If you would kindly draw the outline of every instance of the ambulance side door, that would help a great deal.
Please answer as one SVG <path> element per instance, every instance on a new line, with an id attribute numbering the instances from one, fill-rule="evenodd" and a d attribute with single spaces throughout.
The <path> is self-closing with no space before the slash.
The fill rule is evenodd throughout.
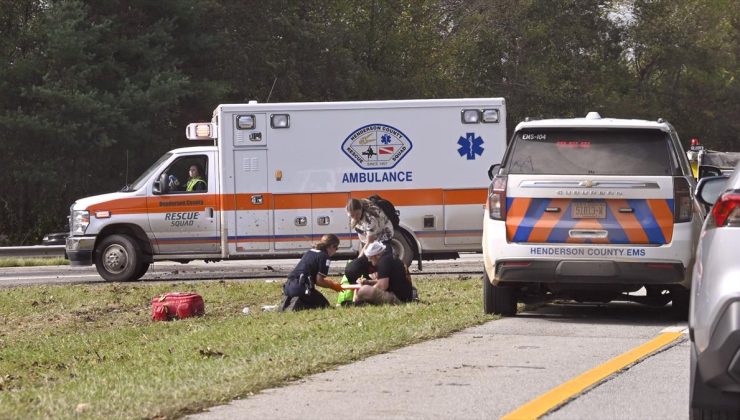
<path id="1" fill-rule="evenodd" d="M 252 149 L 238 150 L 234 152 L 236 219 L 236 249 L 238 253 L 253 252 L 266 252 L 270 250 L 272 240 L 270 215 L 272 196 L 268 193 L 267 182 L 267 149 L 253 148 Z"/>
<path id="2" fill-rule="evenodd" d="M 220 254 L 219 226 L 220 220 L 217 211 L 218 186 L 215 167 L 216 161 L 214 152 L 204 152 L 196 154 L 177 157 L 158 177 L 151 195 L 147 200 L 148 214 L 156 251 L 160 254 Z M 193 182 L 192 191 L 187 191 L 188 181 L 197 171 L 204 182 Z M 162 187 L 162 179 L 167 185 Z"/>

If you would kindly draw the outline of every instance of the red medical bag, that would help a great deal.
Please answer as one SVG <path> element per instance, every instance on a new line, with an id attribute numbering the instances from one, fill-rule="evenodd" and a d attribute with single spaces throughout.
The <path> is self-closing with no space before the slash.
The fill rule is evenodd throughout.
<path id="1" fill-rule="evenodd" d="M 175 292 L 168 293 L 152 298 L 152 320 L 159 321 L 163 321 L 175 319 L 181 319 L 196 316 L 200 316 L 204 315 L 204 302 L 202 297 L 196 293 L 186 292 Z"/>

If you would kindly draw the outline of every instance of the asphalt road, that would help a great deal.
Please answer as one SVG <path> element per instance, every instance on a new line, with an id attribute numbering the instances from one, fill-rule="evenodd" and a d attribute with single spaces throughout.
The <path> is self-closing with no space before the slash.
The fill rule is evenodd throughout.
<path id="1" fill-rule="evenodd" d="M 271 389 L 188 418 L 200 420 L 236 418 L 245 419 L 484 419 L 501 418 L 547 391 L 652 339 L 669 327 L 685 328 L 685 324 L 674 323 L 665 309 L 647 308 L 631 303 L 602 306 L 578 305 L 547 305 L 529 309 L 515 317 L 498 320 L 465 330 L 450 337 L 421 343 L 300 380 L 281 388 Z M 550 419 L 688 419 L 689 349 L 685 334 L 671 345 L 597 384 L 544 417 Z"/>
<path id="2" fill-rule="evenodd" d="M 284 279 L 297 263 L 298 259 L 276 259 L 274 260 L 245 260 L 210 263 L 195 261 L 183 264 L 166 261 L 154 263 L 142 279 L 144 282 L 167 281 L 181 281 L 235 279 Z M 62 266 L 0 268 L 0 288 L 26 285 L 102 283 L 105 281 L 98 275 L 94 266 L 78 267 Z M 423 270 L 419 270 L 415 263 L 410 268 L 412 275 L 433 275 L 441 273 L 456 275 L 482 275 L 482 255 L 472 254 L 462 254 L 458 260 L 423 261 Z M 340 275 L 347 261 L 333 261 L 330 270 L 330 275 Z"/>

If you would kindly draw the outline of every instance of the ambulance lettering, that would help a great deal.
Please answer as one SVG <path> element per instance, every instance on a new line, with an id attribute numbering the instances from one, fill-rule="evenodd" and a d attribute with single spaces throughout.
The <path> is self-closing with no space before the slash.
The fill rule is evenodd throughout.
<path id="1" fill-rule="evenodd" d="M 385 182 L 413 182 L 413 171 L 400 171 L 398 172 L 384 172 L 380 173 L 376 172 L 370 172 L 366 173 L 362 172 L 348 173 L 344 173 L 343 176 L 342 183 L 362 183 Z"/>
<path id="2" fill-rule="evenodd" d="M 172 212 L 170 213 L 166 213 L 164 220 L 171 222 L 171 226 L 176 227 L 189 226 L 193 226 L 194 222 L 199 218 L 199 212 Z"/>

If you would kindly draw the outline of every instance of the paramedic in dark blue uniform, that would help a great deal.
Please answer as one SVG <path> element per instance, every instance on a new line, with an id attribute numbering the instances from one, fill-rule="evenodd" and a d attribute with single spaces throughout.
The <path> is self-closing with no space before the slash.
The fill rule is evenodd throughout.
<path id="1" fill-rule="evenodd" d="M 304 254 L 298 264 L 290 274 L 283 288 L 285 298 L 280 310 L 296 310 L 303 309 L 324 308 L 329 306 L 329 301 L 314 287 L 317 285 L 338 291 L 342 290 L 341 285 L 327 277 L 331 258 L 336 252 L 340 242 L 337 236 L 333 234 L 327 234 L 322 236 L 321 240 L 311 249 Z"/>

